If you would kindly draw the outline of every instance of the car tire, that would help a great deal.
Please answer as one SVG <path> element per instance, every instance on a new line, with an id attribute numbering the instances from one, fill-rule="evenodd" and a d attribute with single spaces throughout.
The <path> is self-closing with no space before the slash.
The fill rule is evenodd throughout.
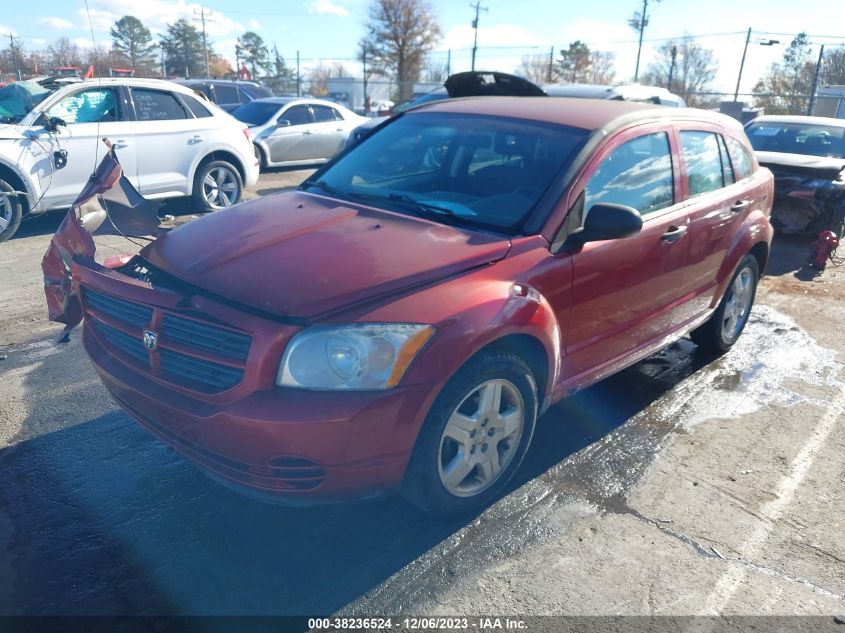
<path id="1" fill-rule="evenodd" d="M 262 148 L 258 145 L 254 143 L 255 152 L 257 157 L 259 161 L 259 168 L 261 172 L 266 171 L 269 167 L 267 158 L 266 154 Z"/>
<path id="2" fill-rule="evenodd" d="M 707 322 L 691 332 L 690 336 L 697 345 L 705 350 L 720 353 L 726 353 L 738 339 L 746 324 L 754 302 L 759 275 L 759 265 L 756 258 L 749 254 L 744 257 L 734 273 L 716 310 Z"/>
<path id="3" fill-rule="evenodd" d="M 431 407 L 419 434 L 402 485 L 403 496 L 427 512 L 438 515 L 461 515 L 479 510 L 497 498 L 517 470 L 527 451 L 532 438 L 538 413 L 538 401 L 536 381 L 526 362 L 516 354 L 492 349 L 483 352 L 469 360 L 446 384 Z"/>
<path id="4" fill-rule="evenodd" d="M 241 200 L 243 193 L 243 183 L 239 171 L 230 162 L 219 160 L 214 160 L 200 165 L 195 174 L 193 186 L 193 201 L 201 212 L 217 211 L 237 203 Z"/>
<path id="5" fill-rule="evenodd" d="M 0 197 L 0 243 L 9 239 L 17 232 L 23 216 L 23 204 L 19 196 L 13 195 Z M 0 192 L 10 194 L 18 190 L 6 180 L 0 179 Z"/>

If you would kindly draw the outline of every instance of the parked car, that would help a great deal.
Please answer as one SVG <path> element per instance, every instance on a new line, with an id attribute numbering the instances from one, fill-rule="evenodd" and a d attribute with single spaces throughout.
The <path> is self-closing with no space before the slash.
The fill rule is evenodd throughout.
<path id="1" fill-rule="evenodd" d="M 747 124 L 745 129 L 759 161 L 773 172 L 775 180 L 775 194 L 772 217 L 774 227 L 785 233 L 817 233 L 822 230 L 833 230 L 840 238 L 845 230 L 845 119 L 799 116 L 766 116 L 758 117 Z"/>
<path id="2" fill-rule="evenodd" d="M 689 332 L 698 344 L 722 352 L 734 345 L 746 324 L 771 243 L 772 173 L 759 167 L 739 123 L 723 115 L 692 109 L 668 109 L 627 102 L 493 97 L 438 102 L 407 111 L 306 180 L 298 190 L 252 201 L 201 218 L 155 240 L 127 263 L 108 271 L 78 256 L 71 272 L 85 313 L 83 343 L 108 391 L 144 427 L 228 486 L 271 500 L 318 500 L 366 496 L 396 488 L 429 512 L 454 513 L 478 509 L 498 496 L 528 451 L 538 416 L 552 403 L 646 357 Z M 76 231 L 53 238 L 66 248 Z"/>
<path id="3" fill-rule="evenodd" d="M 488 71 L 468 71 L 450 75 L 441 87 L 398 105 L 394 110 L 394 115 L 427 103 L 452 98 L 483 96 L 545 96 L 544 91 L 538 86 L 524 78 L 504 73 Z M 346 147 L 353 147 L 386 121 L 382 118 L 372 118 L 354 129 L 347 139 Z"/>
<path id="4" fill-rule="evenodd" d="M 202 94 L 210 101 L 230 113 L 242 105 L 256 99 L 273 97 L 272 91 L 254 82 L 248 81 L 237 81 L 209 79 L 197 79 L 193 80 L 181 80 L 176 82 Z"/>
<path id="5" fill-rule="evenodd" d="M 686 103 L 683 98 L 671 92 L 665 88 L 638 84 L 633 84 L 612 86 L 606 85 L 573 83 L 571 84 L 551 84 L 544 86 L 546 94 L 552 97 L 561 97 L 603 99 L 619 100 L 650 103 L 672 107 L 685 107 Z"/>
<path id="6" fill-rule="evenodd" d="M 14 235 L 23 216 L 69 207 L 84 186 L 102 153 L 101 136 L 112 141 L 127 177 L 143 196 L 154 199 L 193 196 L 197 210 L 208 211 L 230 206 L 241 199 L 243 188 L 258 181 L 258 162 L 244 126 L 213 105 L 201 102 L 189 89 L 170 82 L 149 79 L 111 78 L 82 81 L 50 90 L 36 82 L 19 82 L 0 90 L 0 140 L 0 190 L 8 195 L 0 196 L 0 242 Z"/>
<path id="7" fill-rule="evenodd" d="M 249 126 L 249 133 L 263 168 L 282 166 L 314 164 L 326 162 L 345 146 L 349 132 L 366 119 L 339 105 L 325 100 L 290 97 L 273 97 L 265 99 L 258 99 L 242 106 L 232 113 L 235 118 Z"/>

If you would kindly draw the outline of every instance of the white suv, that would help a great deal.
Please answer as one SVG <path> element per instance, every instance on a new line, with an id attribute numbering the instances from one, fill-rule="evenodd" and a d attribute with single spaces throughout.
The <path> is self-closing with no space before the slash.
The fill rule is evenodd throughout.
<path id="1" fill-rule="evenodd" d="M 199 211 L 209 211 L 232 205 L 241 199 L 244 186 L 254 185 L 259 175 L 259 163 L 244 125 L 211 103 L 199 99 L 191 89 L 162 80 L 119 78 L 87 80 L 51 90 L 34 81 L 20 82 L 0 89 L 0 242 L 12 236 L 24 215 L 69 207 L 80 192 L 106 149 L 98 139 L 105 137 L 112 142 L 127 177 L 145 198 L 153 199 L 192 196 Z"/>

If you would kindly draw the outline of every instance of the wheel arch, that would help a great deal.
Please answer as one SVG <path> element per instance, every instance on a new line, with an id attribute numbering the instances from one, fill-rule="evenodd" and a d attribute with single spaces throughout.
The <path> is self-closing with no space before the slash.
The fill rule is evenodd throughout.
<path id="1" fill-rule="evenodd" d="M 13 186 L 16 190 L 26 192 L 25 196 L 19 196 L 23 207 L 22 215 L 25 216 L 29 214 L 31 210 L 31 205 L 30 201 L 33 194 L 32 189 L 26 181 L 24 177 L 20 174 L 12 166 L 0 161 L 0 179 L 6 180 L 9 184 Z"/>
<path id="2" fill-rule="evenodd" d="M 241 178 L 242 183 L 246 183 L 247 177 L 246 167 L 236 153 L 223 149 L 211 151 L 198 161 L 193 171 L 190 179 L 190 183 L 191 190 L 188 195 L 193 194 L 193 189 L 197 174 L 204 165 L 217 160 L 225 161 L 231 163 L 237 170 Z"/>

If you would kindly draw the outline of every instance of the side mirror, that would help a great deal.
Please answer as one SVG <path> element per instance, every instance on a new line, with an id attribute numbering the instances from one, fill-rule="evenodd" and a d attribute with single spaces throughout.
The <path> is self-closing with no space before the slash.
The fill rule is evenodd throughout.
<path id="1" fill-rule="evenodd" d="M 624 205 L 605 203 L 600 203 L 592 206 L 587 213 L 583 228 L 571 234 L 570 238 L 573 243 L 582 243 L 593 241 L 620 239 L 636 234 L 642 229 L 642 218 L 639 212 L 634 208 Z"/>
<path id="2" fill-rule="evenodd" d="M 275 123 L 276 127 L 287 127 L 291 126 L 291 121 L 287 119 L 283 118 L 278 118 Z"/>

